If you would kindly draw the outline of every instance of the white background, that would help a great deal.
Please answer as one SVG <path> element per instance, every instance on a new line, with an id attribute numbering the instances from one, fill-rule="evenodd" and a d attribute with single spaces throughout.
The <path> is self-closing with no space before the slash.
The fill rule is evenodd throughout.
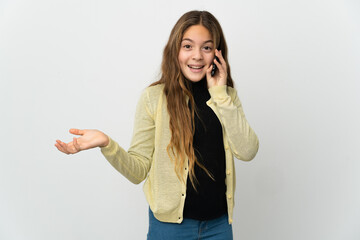
<path id="1" fill-rule="evenodd" d="M 70 141 L 69 127 L 102 129 L 127 150 L 131 139 L 135 107 L 142 90 L 152 82 L 158 79 L 163 48 L 174 24 L 183 13 L 193 9 L 208 10 L 216 16 L 222 25 L 229 46 L 229 58 L 233 77 L 248 120 L 260 139 L 260 149 L 255 159 L 249 163 L 236 161 L 237 181 L 236 202 L 233 227 L 234 239 L 259 240 L 265 239 L 274 240 L 360 240 L 360 160 L 359 156 L 360 132 L 360 3 L 355 0 L 297 0 L 175 1 L 159 0 L 155 1 L 75 0 L 62 1 L 58 0 L 0 0 L 0 134 L 0 240 L 145 239 L 148 226 L 148 206 L 140 185 L 133 185 L 114 169 L 96 149 L 69 156 L 61 153 L 54 147 L 55 139 Z"/>

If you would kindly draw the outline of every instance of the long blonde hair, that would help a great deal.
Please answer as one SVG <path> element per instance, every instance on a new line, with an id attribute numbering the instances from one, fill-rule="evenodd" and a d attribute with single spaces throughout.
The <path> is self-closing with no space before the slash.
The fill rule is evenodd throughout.
<path id="1" fill-rule="evenodd" d="M 233 87 L 233 82 L 230 73 L 230 67 L 227 58 L 227 45 L 220 25 L 216 18 L 210 13 L 206 11 L 190 11 L 181 16 L 173 28 L 168 41 L 164 49 L 162 63 L 161 67 L 162 73 L 160 80 L 151 84 L 151 86 L 164 83 L 164 91 L 167 101 L 167 108 L 170 118 L 169 125 L 171 132 L 171 140 L 167 148 L 167 152 L 169 156 L 175 163 L 175 171 L 179 179 L 184 182 L 182 175 L 187 155 L 189 163 L 189 177 L 194 189 L 196 189 L 195 182 L 197 182 L 194 170 L 195 164 L 201 167 L 212 179 L 212 176 L 202 164 L 196 158 L 193 146 L 193 137 L 195 132 L 194 117 L 195 113 L 197 114 L 196 108 L 193 97 L 189 88 L 189 84 L 181 71 L 178 60 L 178 56 L 182 39 L 185 31 L 190 27 L 194 25 L 201 25 L 208 29 L 213 38 L 214 44 L 219 51 L 220 49 L 227 64 L 227 85 Z M 186 95 L 189 99 L 191 108 L 189 109 L 186 100 Z M 171 152 L 174 158 L 171 158 Z"/>

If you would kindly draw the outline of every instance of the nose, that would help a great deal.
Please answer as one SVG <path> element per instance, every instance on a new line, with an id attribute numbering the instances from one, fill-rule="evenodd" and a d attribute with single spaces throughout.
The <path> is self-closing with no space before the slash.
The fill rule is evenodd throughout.
<path id="1" fill-rule="evenodd" d="M 193 55 L 192 58 L 193 60 L 197 60 L 198 61 L 203 59 L 203 58 L 202 54 L 201 49 L 197 49 L 193 51 Z"/>

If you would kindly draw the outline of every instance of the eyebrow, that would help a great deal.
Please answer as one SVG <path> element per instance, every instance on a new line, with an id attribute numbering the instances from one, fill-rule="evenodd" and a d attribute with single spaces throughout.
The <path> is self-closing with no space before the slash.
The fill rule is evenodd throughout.
<path id="1" fill-rule="evenodd" d="M 191 39 L 189 38 L 185 38 L 183 39 L 182 40 L 182 41 L 186 41 L 186 40 L 191 42 L 195 42 Z M 204 42 L 202 43 L 204 44 L 209 42 L 213 43 L 213 40 L 208 40 Z"/>

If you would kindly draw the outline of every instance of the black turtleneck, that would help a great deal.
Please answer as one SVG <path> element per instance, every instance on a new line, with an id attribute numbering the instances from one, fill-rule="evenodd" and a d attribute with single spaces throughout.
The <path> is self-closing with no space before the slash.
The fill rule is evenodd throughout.
<path id="1" fill-rule="evenodd" d="M 206 78 L 198 82 L 190 82 L 190 89 L 193 95 L 196 107 L 200 118 L 195 114 L 195 132 L 193 142 L 196 157 L 214 177 L 215 181 L 210 178 L 202 168 L 195 164 L 195 174 L 198 181 L 196 185 L 197 193 L 194 189 L 189 178 L 187 180 L 187 190 L 184 209 L 184 218 L 190 218 L 200 220 L 209 220 L 219 217 L 227 212 L 225 174 L 225 153 L 223 141 L 222 127 L 219 120 L 213 111 L 206 103 L 210 98 Z M 190 100 L 189 107 L 190 109 Z"/>

